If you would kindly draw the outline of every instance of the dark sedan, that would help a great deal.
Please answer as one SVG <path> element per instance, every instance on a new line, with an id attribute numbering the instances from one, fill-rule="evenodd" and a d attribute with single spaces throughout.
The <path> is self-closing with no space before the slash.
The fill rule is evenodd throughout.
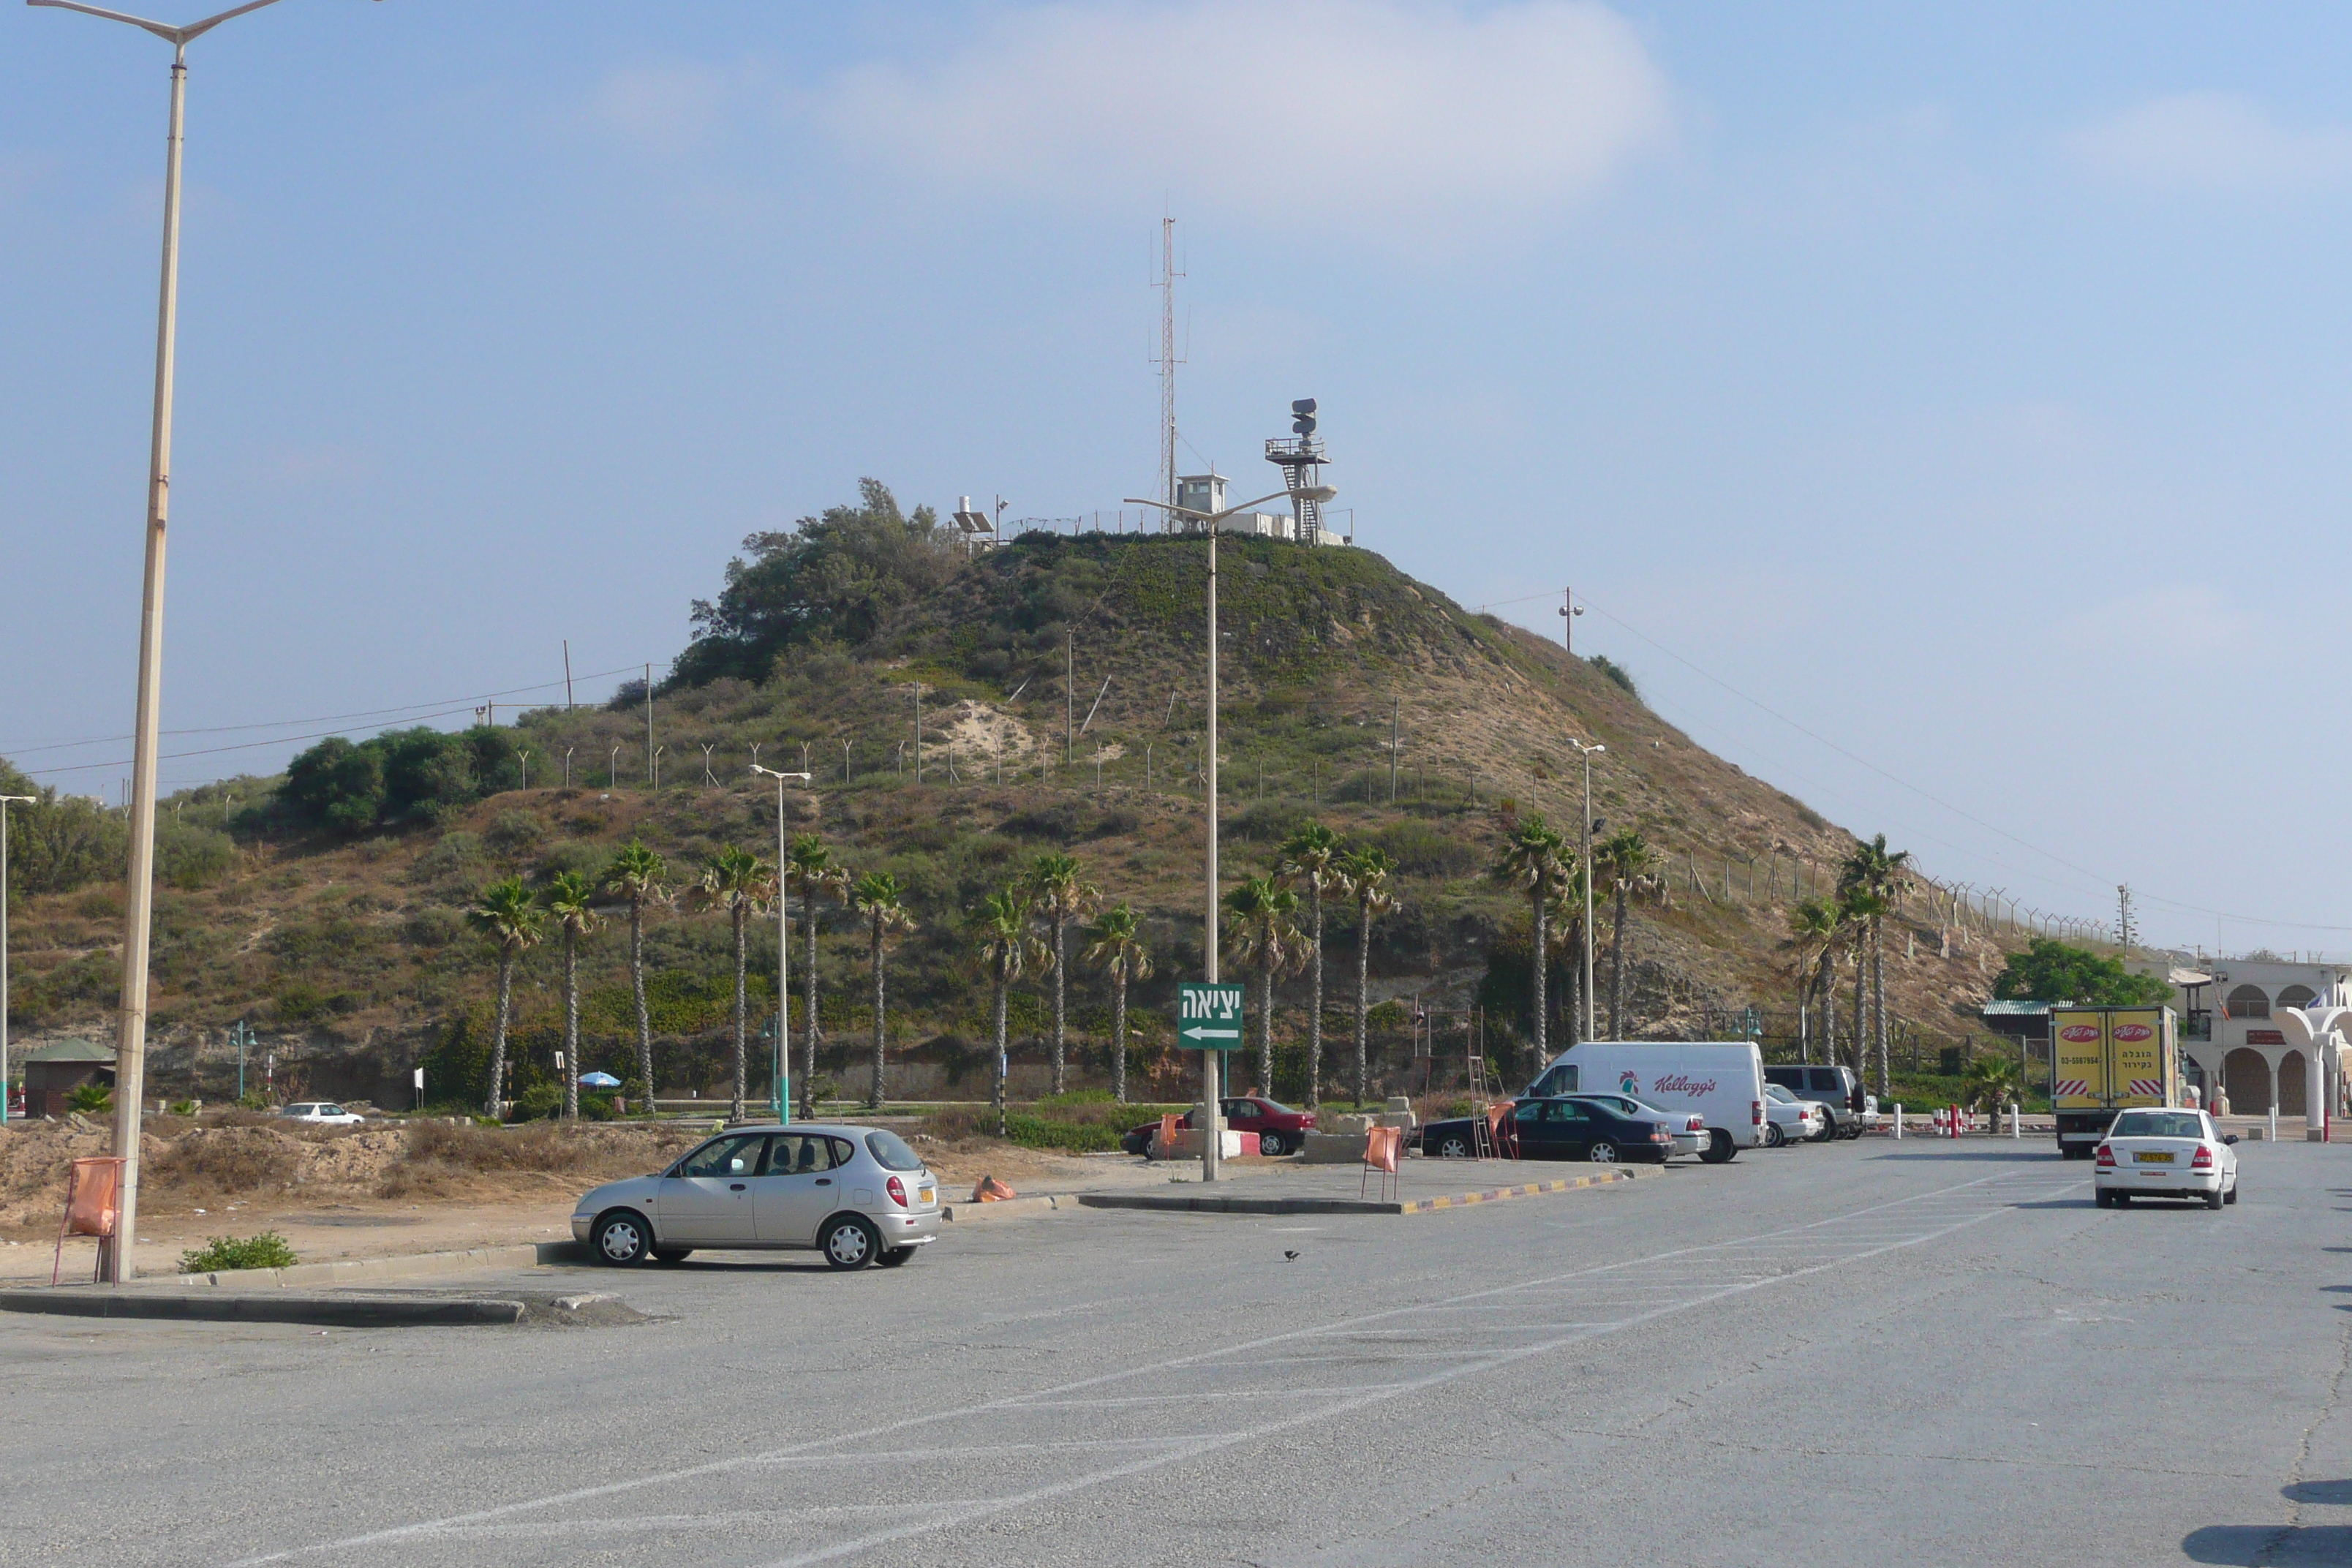
<path id="1" fill-rule="evenodd" d="M 1580 1098 L 1556 1097 L 1518 1100 L 1502 1121 L 1497 1153 L 1529 1159 L 1584 1160 L 1602 1163 L 1633 1161 L 1664 1162 L 1673 1152 L 1672 1134 L 1652 1119 L 1620 1113 L 1606 1103 Z M 1432 1121 L 1423 1131 L 1423 1152 L 1430 1157 L 1467 1157 L 1478 1151 L 1473 1118 Z"/>

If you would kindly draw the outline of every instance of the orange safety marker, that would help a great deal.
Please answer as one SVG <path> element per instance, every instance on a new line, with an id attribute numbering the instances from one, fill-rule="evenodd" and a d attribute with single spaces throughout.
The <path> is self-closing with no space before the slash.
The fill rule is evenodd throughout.
<path id="1" fill-rule="evenodd" d="M 71 1161 L 65 1206 L 53 1264 L 53 1286 L 58 1282 L 64 1239 L 69 1235 L 87 1235 L 109 1239 L 117 1234 L 121 1182 L 126 1161 L 120 1157 L 87 1157 Z"/>
<path id="2" fill-rule="evenodd" d="M 1013 1189 L 991 1175 L 984 1175 L 974 1188 L 971 1201 L 982 1203 L 1012 1199 L 1017 1195 Z"/>

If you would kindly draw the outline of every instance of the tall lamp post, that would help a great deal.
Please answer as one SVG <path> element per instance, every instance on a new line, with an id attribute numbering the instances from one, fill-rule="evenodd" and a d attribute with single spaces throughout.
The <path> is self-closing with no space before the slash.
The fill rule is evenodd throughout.
<path id="1" fill-rule="evenodd" d="M 1219 900 L 1220 896 L 1217 761 L 1218 671 L 1217 526 L 1229 517 L 1293 493 L 1286 489 L 1212 513 L 1137 498 L 1126 498 L 1125 503 L 1164 510 L 1202 527 L 1207 539 L 1206 629 L 1206 742 L 1203 777 L 1206 811 L 1205 903 L 1205 980 L 1214 985 L 1219 980 Z M 1222 1060 L 1218 1050 L 1202 1049 L 1202 1180 L 1216 1181 L 1221 1162 L 1222 1127 L 1217 1110 L 1221 1097 Z M 1337 497 L 1333 487 L 1318 486 L 1296 493 L 1320 505 Z"/>
<path id="2" fill-rule="evenodd" d="M 1583 763 L 1583 793 L 1581 847 L 1584 890 L 1584 916 L 1582 923 L 1580 997 L 1582 1019 L 1581 1039 L 1590 1040 L 1594 1037 L 1593 996 L 1593 874 L 1591 854 L 1592 821 L 1591 792 L 1591 755 L 1606 752 L 1605 744 L 1587 744 L 1571 739 L 1567 742 L 1580 753 Z"/>
<path id="3" fill-rule="evenodd" d="M 7 1121 L 8 1048 L 7 1018 L 8 995 L 8 857 L 7 806 L 13 804 L 38 804 L 37 797 L 0 795 L 0 1127 Z"/>
<path id="4" fill-rule="evenodd" d="M 778 1006 L 772 1081 L 778 1122 L 790 1124 L 789 1073 L 790 1042 L 788 1026 L 790 928 L 789 924 L 784 788 L 788 780 L 806 785 L 812 775 L 805 772 L 784 773 L 751 763 L 752 773 L 775 778 L 777 794 L 777 857 L 779 938 Z"/>
<path id="5" fill-rule="evenodd" d="M 134 751 L 115 1101 L 115 1154 L 123 1161 L 116 1236 L 100 1242 L 100 1274 L 106 1281 L 133 1279 L 152 910 L 165 549 L 168 517 L 186 44 L 229 19 L 276 2 L 253 0 L 200 21 L 175 26 L 70 0 L 27 0 L 28 5 L 67 9 L 137 26 L 174 46 L 172 69 L 142 604 L 134 730 Z"/>

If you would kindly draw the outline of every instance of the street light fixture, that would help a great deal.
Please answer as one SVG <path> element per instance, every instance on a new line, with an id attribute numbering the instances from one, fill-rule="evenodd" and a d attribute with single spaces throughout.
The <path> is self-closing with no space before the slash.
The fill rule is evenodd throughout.
<path id="1" fill-rule="evenodd" d="M 161 633 L 168 512 L 177 296 L 178 250 L 187 44 L 224 22 L 276 2 L 253 0 L 196 22 L 176 26 L 70 0 L 26 0 L 32 5 L 65 9 L 135 26 L 174 46 L 172 70 L 142 617 L 133 743 L 134 750 L 115 1100 L 115 1155 L 123 1161 L 116 1236 L 100 1241 L 100 1275 L 110 1283 L 133 1279 L 152 896 L 162 644 Z"/>
<path id="2" fill-rule="evenodd" d="M 1227 518 L 1293 492 L 1281 491 L 1212 513 L 1139 498 L 1125 498 L 1125 503 L 1167 511 L 1202 525 L 1207 538 L 1205 751 L 1202 767 L 1206 815 L 1205 980 L 1212 985 L 1219 982 L 1219 860 L 1217 778 L 1217 720 L 1218 707 L 1217 525 Z M 1202 1181 L 1218 1180 L 1223 1127 L 1218 1113 L 1223 1064 L 1219 1051 L 1202 1048 Z M 1337 497 L 1334 487 L 1316 486 L 1296 493 L 1320 505 Z"/>
<path id="3" fill-rule="evenodd" d="M 8 920 L 8 858 L 7 806 L 12 804 L 38 804 L 38 797 L 0 795 L 0 1127 L 7 1122 L 7 1089 Z"/>
<path id="4" fill-rule="evenodd" d="M 786 773 L 767 768 L 754 763 L 751 767 L 752 773 L 775 778 L 777 794 L 777 856 L 779 938 L 778 999 L 774 1057 L 772 1078 L 778 1122 L 788 1125 L 790 1121 L 789 1076 L 790 1045 L 788 1023 L 790 938 L 785 837 L 784 787 L 788 780 L 808 784 L 812 775 L 805 772 Z"/>
<path id="5" fill-rule="evenodd" d="M 1607 752 L 1604 744 L 1588 744 L 1570 739 L 1567 742 L 1580 753 L 1583 763 L 1582 863 L 1584 891 L 1584 915 L 1581 930 L 1581 1007 L 1583 1026 L 1580 1037 L 1586 1040 L 1593 1039 L 1593 874 L 1591 854 L 1592 820 L 1591 793 L 1591 756 Z M 1538 963 L 1545 963 L 1544 956 L 1538 954 Z"/>

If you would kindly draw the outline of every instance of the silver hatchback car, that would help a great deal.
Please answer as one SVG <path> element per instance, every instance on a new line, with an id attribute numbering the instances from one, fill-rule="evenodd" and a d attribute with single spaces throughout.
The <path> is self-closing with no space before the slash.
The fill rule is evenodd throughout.
<path id="1" fill-rule="evenodd" d="M 659 1173 L 598 1185 L 579 1200 L 571 1222 L 574 1238 L 590 1246 L 598 1263 L 617 1266 L 680 1261 L 698 1248 L 750 1249 L 816 1248 L 835 1269 L 898 1266 L 936 1237 L 940 1222 L 938 1182 L 906 1142 L 891 1131 L 829 1123 L 730 1129 L 693 1149 Z"/>

